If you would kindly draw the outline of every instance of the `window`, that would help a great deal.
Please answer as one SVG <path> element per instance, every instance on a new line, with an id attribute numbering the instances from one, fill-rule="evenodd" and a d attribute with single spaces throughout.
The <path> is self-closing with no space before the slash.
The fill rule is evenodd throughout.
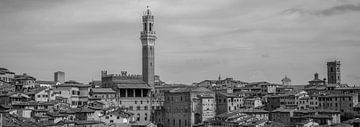
<path id="1" fill-rule="evenodd" d="M 113 123 L 113 120 L 110 120 L 110 123 Z"/>
<path id="2" fill-rule="evenodd" d="M 140 106 L 137 106 L 136 109 L 139 110 L 140 110 Z"/>
<path id="3" fill-rule="evenodd" d="M 42 97 L 40 96 L 42 95 L 37 95 L 38 98 Z"/>
<path id="4" fill-rule="evenodd" d="M 149 31 L 152 31 L 152 25 L 153 27 L 152 23 L 149 23 Z"/>
<path id="5" fill-rule="evenodd" d="M 106 116 L 105 119 L 109 119 L 109 116 Z"/>
<path id="6" fill-rule="evenodd" d="M 140 121 L 140 114 L 138 112 L 137 117 L 137 121 Z"/>
<path id="7" fill-rule="evenodd" d="M 143 24 L 144 28 L 144 31 L 147 31 L 147 24 L 145 23 Z"/>
<path id="8" fill-rule="evenodd" d="M 148 110 L 148 106 L 144 106 L 144 110 Z"/>
<path id="9" fill-rule="evenodd" d="M 117 119 L 120 119 L 119 115 L 118 117 L 117 115 Z"/>

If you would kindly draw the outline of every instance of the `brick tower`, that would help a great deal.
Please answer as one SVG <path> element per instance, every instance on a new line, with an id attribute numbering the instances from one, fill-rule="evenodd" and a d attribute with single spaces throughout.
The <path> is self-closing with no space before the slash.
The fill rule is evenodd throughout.
<path id="1" fill-rule="evenodd" d="M 340 61 L 335 61 L 337 60 L 331 62 L 327 62 L 327 70 L 328 80 L 328 84 L 339 84 L 341 83 L 340 72 Z"/>
<path id="2" fill-rule="evenodd" d="M 142 17 L 142 21 L 143 29 L 140 33 L 140 37 L 142 45 L 142 69 L 143 81 L 144 81 L 148 84 L 154 89 L 154 67 L 155 63 L 154 58 L 154 49 L 156 37 L 156 34 L 154 30 L 154 16 L 152 15 L 150 10 L 148 6 Z"/>

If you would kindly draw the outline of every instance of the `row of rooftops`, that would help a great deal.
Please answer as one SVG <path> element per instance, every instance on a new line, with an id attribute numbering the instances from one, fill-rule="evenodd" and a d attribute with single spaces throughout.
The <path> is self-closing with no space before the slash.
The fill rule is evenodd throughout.
<path id="1" fill-rule="evenodd" d="M 301 109 L 287 108 L 282 107 L 278 108 L 272 111 L 273 112 L 282 112 L 286 113 L 290 112 L 301 113 L 316 113 L 314 112 L 321 113 L 326 113 L 339 114 L 340 112 L 335 110 L 323 109 Z"/>
<path id="2" fill-rule="evenodd" d="M 14 79 L 17 80 L 35 80 L 37 79 L 32 76 L 28 75 L 25 73 L 22 75 L 15 75 Z"/>
<path id="3" fill-rule="evenodd" d="M 0 68 L 0 74 L 14 74 L 16 73 L 12 72 L 5 68 Z"/>

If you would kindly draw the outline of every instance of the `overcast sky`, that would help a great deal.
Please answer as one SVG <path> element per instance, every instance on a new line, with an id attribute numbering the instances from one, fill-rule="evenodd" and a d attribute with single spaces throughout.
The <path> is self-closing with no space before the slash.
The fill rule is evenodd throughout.
<path id="1" fill-rule="evenodd" d="M 147 5 L 149 5 L 155 17 L 155 29 L 157 33 L 155 52 L 156 56 L 155 71 L 167 83 L 189 83 L 197 82 L 207 79 L 216 79 L 220 73 L 223 78 L 230 77 L 244 81 L 267 81 L 277 83 L 286 75 L 291 78 L 294 84 L 305 84 L 312 79 L 315 72 L 319 73 L 321 78 L 326 77 L 326 61 L 341 60 L 342 82 L 352 84 L 360 84 L 360 0 L 354 0 L 147 0 L 4 0 L 0 0 L 0 66 L 7 68 L 17 73 L 27 73 L 34 76 L 39 80 L 53 80 L 53 72 L 60 70 L 66 72 L 66 80 L 74 80 L 86 83 L 92 80 L 100 80 L 100 70 L 106 70 L 110 73 L 120 73 L 123 69 L 134 74 L 141 74 L 141 44 L 139 38 L 141 27 L 141 16 Z"/>

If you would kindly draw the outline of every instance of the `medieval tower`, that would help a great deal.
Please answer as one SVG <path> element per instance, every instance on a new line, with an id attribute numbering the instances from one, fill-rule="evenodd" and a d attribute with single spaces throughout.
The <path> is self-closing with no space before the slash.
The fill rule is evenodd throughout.
<path id="1" fill-rule="evenodd" d="M 156 37 L 156 34 L 154 30 L 154 17 L 151 13 L 150 8 L 149 10 L 148 6 L 142 17 L 142 21 L 143 29 L 140 33 L 140 37 L 142 45 L 142 69 L 143 81 L 150 85 L 154 90 L 154 67 L 155 63 L 154 58 L 154 49 Z"/>
<path id="2" fill-rule="evenodd" d="M 328 80 L 328 84 L 339 84 L 341 83 L 340 72 L 340 61 L 333 61 L 331 62 L 327 62 L 327 72 Z"/>

